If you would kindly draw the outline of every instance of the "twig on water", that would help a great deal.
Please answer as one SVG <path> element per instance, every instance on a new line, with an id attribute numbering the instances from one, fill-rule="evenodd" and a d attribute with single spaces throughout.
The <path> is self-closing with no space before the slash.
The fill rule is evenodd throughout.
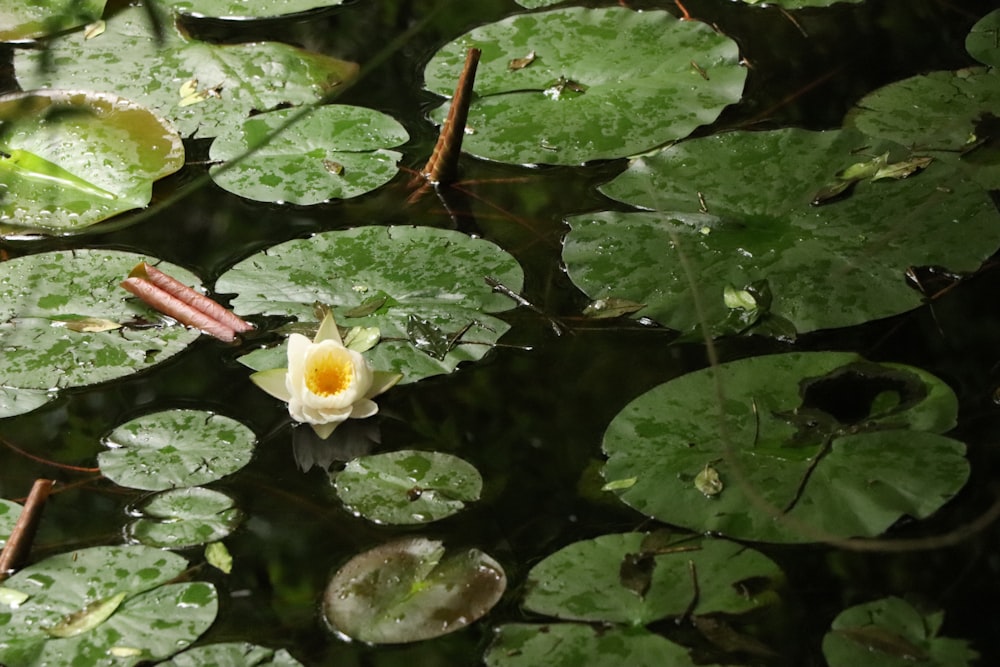
<path id="1" fill-rule="evenodd" d="M 38 479 L 34 483 L 16 523 L 0 555 L 0 580 L 6 579 L 12 571 L 18 568 L 30 549 L 43 507 L 54 482 L 47 479 Z"/>

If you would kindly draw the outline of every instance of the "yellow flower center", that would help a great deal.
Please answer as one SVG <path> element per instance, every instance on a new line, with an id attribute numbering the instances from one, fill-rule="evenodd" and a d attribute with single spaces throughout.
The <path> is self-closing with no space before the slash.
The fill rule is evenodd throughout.
<path id="1" fill-rule="evenodd" d="M 306 386 L 313 394 L 324 397 L 338 394 L 350 387 L 353 380 L 354 371 L 350 356 L 345 354 L 337 354 L 335 350 L 317 350 L 312 354 L 305 372 L 305 380 Z"/>

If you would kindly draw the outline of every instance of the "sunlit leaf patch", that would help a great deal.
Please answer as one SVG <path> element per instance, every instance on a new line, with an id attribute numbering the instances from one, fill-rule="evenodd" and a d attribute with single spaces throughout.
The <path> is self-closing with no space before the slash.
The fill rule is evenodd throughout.
<path id="1" fill-rule="evenodd" d="M 448 552 L 441 542 L 418 537 L 387 543 L 354 557 L 335 574 L 325 591 L 323 612 L 332 630 L 357 640 L 376 644 L 420 641 L 454 632 L 478 620 L 496 604 L 506 587 L 506 576 L 502 567 L 490 556 L 476 549 L 467 549 Z"/>
<path id="2" fill-rule="evenodd" d="M 106 32 L 88 41 L 80 31 L 53 39 L 44 51 L 22 51 L 15 54 L 15 67 L 21 88 L 86 88 L 109 91 L 142 104 L 174 122 L 183 136 L 212 137 L 225 127 L 234 126 L 254 112 L 315 102 L 356 74 L 357 65 L 279 43 L 217 44 L 187 38 L 172 25 L 165 26 L 162 43 L 158 42 L 141 7 L 127 8 L 108 19 Z M 204 93 L 200 102 L 183 104 L 182 87 L 194 81 L 194 94 Z M 46 62 L 58 63 L 58 67 L 45 67 Z"/>
<path id="3" fill-rule="evenodd" d="M 255 115 L 240 126 L 225 131 L 213 141 L 210 153 L 211 160 L 230 160 L 251 149 L 257 148 L 250 156 L 226 171 L 213 170 L 213 180 L 224 189 L 253 200 L 308 205 L 330 200 L 354 197 L 374 189 L 391 180 L 398 170 L 396 164 L 401 154 L 387 149 L 406 142 L 409 136 L 404 128 L 389 116 L 370 109 L 344 105 L 326 105 L 313 110 L 307 117 L 262 146 L 263 139 L 299 111 L 290 109 Z"/>
<path id="4" fill-rule="evenodd" d="M 964 444 L 940 434 L 954 427 L 958 402 L 949 387 L 927 372 L 912 367 L 868 362 L 853 354 L 816 352 L 783 354 L 750 358 L 691 373 L 661 385 L 634 400 L 614 418 L 605 433 L 603 447 L 609 458 L 602 473 L 607 481 L 635 478 L 635 483 L 615 492 L 626 504 L 660 520 L 700 532 L 713 531 L 733 538 L 766 542 L 807 542 L 833 538 L 880 535 L 901 517 L 927 518 L 962 488 L 970 474 Z M 707 465 L 714 469 L 723 485 L 720 492 L 707 496 L 696 481 Z M 724 422 L 719 418 L 719 385 L 724 390 Z"/>
<path id="5" fill-rule="evenodd" d="M 157 314 L 131 297 L 117 285 L 137 262 L 155 260 L 142 255 L 118 251 L 82 249 L 34 254 L 0 262 L 0 362 L 3 372 L 0 394 L 0 418 L 26 412 L 54 398 L 61 389 L 93 384 L 129 375 L 150 368 L 180 352 L 200 335 L 198 331 L 161 320 Z M 98 318 L 122 324 L 120 328 L 101 331 L 75 331 L 66 325 L 85 318 Z M 160 263 L 161 267 L 188 285 L 199 286 L 199 281 L 191 273 L 177 266 Z"/>
<path id="6" fill-rule="evenodd" d="M 125 211 L 146 206 L 151 199 L 153 182 L 180 169 L 184 162 L 184 151 L 180 137 L 172 125 L 143 106 L 111 94 L 87 92 L 41 91 L 0 96 L 0 204 L 0 234 L 23 233 L 26 229 L 58 233 L 72 233 Z"/>
<path id="7" fill-rule="evenodd" d="M 230 642 L 204 645 L 189 649 L 175 656 L 167 662 L 159 663 L 159 667 L 205 667 L 209 664 L 213 667 L 302 667 L 302 664 L 284 649 L 274 649 L 245 642 Z"/>
<path id="8" fill-rule="evenodd" d="M 518 305 L 508 297 L 494 292 L 485 279 L 489 275 L 514 292 L 520 291 L 524 275 L 515 259 L 492 243 L 454 231 L 420 227 L 398 226 L 390 227 L 367 227 L 328 232 L 274 246 L 235 265 L 215 283 L 218 292 L 236 294 L 231 303 L 238 314 L 286 315 L 305 323 L 319 323 L 314 304 L 332 307 L 338 324 L 345 330 L 358 326 L 379 328 L 380 342 L 364 354 L 378 371 L 402 373 L 404 383 L 452 371 L 461 362 L 481 359 L 510 327 L 492 314 Z M 240 357 L 242 362 L 256 370 L 287 367 L 285 344 Z M 414 316 L 439 330 L 447 340 L 443 356 L 424 350 L 421 335 L 414 335 L 408 322 Z M 367 308 L 373 295 L 379 296 L 377 309 Z"/>
<path id="9" fill-rule="evenodd" d="M 0 42 L 9 42 L 39 38 L 75 27 L 84 25 L 100 18 L 107 0 L 24 0 L 13 2 L 6 2 L 0 9 Z"/>
<path id="10" fill-rule="evenodd" d="M 789 129 L 764 132 L 734 132 L 681 142 L 656 154 L 634 159 L 628 170 L 600 189 L 609 196 L 654 212 L 604 212 L 572 216 L 562 255 L 571 278 L 591 299 L 618 297 L 646 304 L 639 313 L 671 328 L 689 332 L 700 322 L 693 296 L 697 289 L 708 329 L 715 335 L 757 330 L 762 333 L 806 331 L 852 325 L 901 313 L 920 305 L 926 296 L 907 284 L 906 271 L 910 266 L 937 265 L 955 272 L 973 271 L 1000 246 L 1000 218 L 985 189 L 947 155 L 935 154 L 931 164 L 907 177 L 856 181 L 843 195 L 818 206 L 812 203 L 820 192 L 848 168 L 889 152 L 887 163 L 899 163 L 916 156 L 902 146 L 876 141 L 852 131 L 817 132 Z M 726 291 L 752 289 L 767 294 L 767 310 L 757 309 L 750 320 L 734 322 L 732 303 L 727 304 Z"/>
<path id="11" fill-rule="evenodd" d="M 167 410 L 138 417 L 117 427 L 103 440 L 109 449 L 99 454 L 98 459 L 102 474 L 121 486 L 147 490 L 163 490 L 178 487 L 195 486 L 217 480 L 244 467 L 251 458 L 256 441 L 254 434 L 248 427 L 228 417 L 198 410 Z M 170 497 L 184 503 L 193 499 L 196 507 L 206 502 L 214 507 L 215 501 L 202 497 L 203 492 L 196 492 L 193 496 L 186 494 Z"/>
<path id="12" fill-rule="evenodd" d="M 405 450 L 363 457 L 350 461 L 343 470 L 333 475 L 337 495 L 349 510 L 377 523 L 394 524 L 420 524 L 438 520 L 461 511 L 467 503 L 478 500 L 482 485 L 482 479 L 475 467 L 461 459 L 445 453 Z"/>
<path id="13" fill-rule="evenodd" d="M 168 4 L 176 11 L 189 16 L 234 20 L 247 20 L 271 18 L 308 11 L 315 9 L 340 5 L 345 0 L 259 0 L 249 3 L 244 0 L 166 0 Z"/>
<path id="14" fill-rule="evenodd" d="M 846 667 L 877 662 L 880 667 L 905 667 L 915 665 L 934 667 L 967 667 L 977 663 L 978 653 L 970 648 L 969 641 L 938 636 L 945 616 L 943 612 L 923 613 L 904 600 L 896 597 L 888 597 L 852 607 L 840 613 L 834 620 L 830 630 L 823 639 L 822 649 L 829 667 Z"/>
<path id="15" fill-rule="evenodd" d="M 235 507 L 234 499 L 224 493 L 202 487 L 186 487 L 161 492 L 144 501 L 135 511 L 142 515 L 126 528 L 127 536 L 144 545 L 166 548 L 181 548 L 213 542 L 229 535 L 241 522 L 242 512 Z"/>
<path id="16" fill-rule="evenodd" d="M 0 662 L 7 667 L 41 667 L 45 665 L 78 665 L 82 667 L 129 666 L 167 657 L 191 644 L 214 621 L 217 609 L 217 597 L 213 585 L 202 582 L 168 583 L 187 569 L 187 561 L 175 554 L 144 546 L 98 547 L 73 551 L 48 558 L 19 571 L 4 582 L 4 587 L 26 593 L 29 597 L 15 608 L 4 610 L 4 622 L 0 624 Z"/>
<path id="17" fill-rule="evenodd" d="M 698 21 L 680 21 L 664 11 L 637 12 L 615 7 L 598 9 L 572 8 L 515 16 L 473 30 L 442 48 L 427 65 L 424 82 L 428 89 L 445 96 L 451 95 L 469 47 L 483 50 L 475 84 L 476 97 L 471 105 L 463 148 L 474 155 L 504 162 L 570 164 L 631 155 L 686 136 L 698 126 L 713 122 L 725 106 L 740 100 L 746 73 L 740 62 L 736 43 Z M 509 64 L 531 52 L 535 54 L 528 66 L 511 68 Z M 431 114 L 438 122 L 446 116 L 446 104 Z"/>

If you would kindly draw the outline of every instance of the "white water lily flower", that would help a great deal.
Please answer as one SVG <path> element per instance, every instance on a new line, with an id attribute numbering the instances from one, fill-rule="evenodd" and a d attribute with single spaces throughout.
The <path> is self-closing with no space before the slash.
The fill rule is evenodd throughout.
<path id="1" fill-rule="evenodd" d="M 287 347 L 288 367 L 254 373 L 250 379 L 266 392 L 287 403 L 290 416 L 297 421 L 309 424 L 320 438 L 327 438 L 338 425 L 349 418 L 367 418 L 377 413 L 378 407 L 372 398 L 387 390 L 403 377 L 399 374 L 374 371 L 360 352 L 345 346 L 332 315 L 327 313 L 313 341 L 300 334 L 290 334 Z"/>

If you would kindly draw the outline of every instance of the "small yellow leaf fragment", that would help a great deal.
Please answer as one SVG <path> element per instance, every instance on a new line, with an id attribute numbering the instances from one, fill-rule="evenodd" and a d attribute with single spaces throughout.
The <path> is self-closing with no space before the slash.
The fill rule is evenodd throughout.
<path id="1" fill-rule="evenodd" d="M 104 33 L 106 28 L 106 24 L 104 20 L 98 20 L 87 25 L 84 30 L 84 39 L 89 40 L 97 37 Z"/>
<path id="2" fill-rule="evenodd" d="M 724 486 L 717 470 L 708 463 L 694 479 L 695 487 L 707 497 L 712 497 L 718 495 L 723 490 Z"/>
<path id="3" fill-rule="evenodd" d="M 80 610 L 67 615 L 55 625 L 44 629 L 46 633 L 54 637 L 64 638 L 77 636 L 98 626 L 110 617 L 117 609 L 127 596 L 127 593 L 123 592 L 93 602 Z"/>
<path id="4" fill-rule="evenodd" d="M 91 317 L 76 319 L 64 321 L 65 328 L 78 333 L 97 333 L 115 330 L 121 328 L 121 324 L 107 319 Z"/>
<path id="5" fill-rule="evenodd" d="M 195 77 L 184 82 L 179 89 L 180 99 L 178 106 L 184 107 L 199 103 L 210 97 L 220 97 L 220 92 L 222 88 L 222 83 L 212 88 L 198 89 L 199 82 Z"/>
<path id="6" fill-rule="evenodd" d="M 508 70 L 515 71 L 528 67 L 536 58 L 536 52 L 532 49 L 525 57 L 515 58 L 509 61 L 508 66 Z"/>
<path id="7" fill-rule="evenodd" d="M 21 591 L 5 587 L 0 587 L 0 603 L 8 606 L 15 609 L 29 599 L 29 595 Z"/>
<path id="8" fill-rule="evenodd" d="M 113 657 L 124 658 L 136 657 L 143 655 L 144 649 L 134 647 L 118 646 L 113 646 L 108 651 Z"/>
<path id="9" fill-rule="evenodd" d="M 205 558 L 208 563 L 226 574 L 230 574 L 232 569 L 233 560 L 231 555 L 224 543 L 220 542 L 212 542 L 205 547 Z"/>
<path id="10" fill-rule="evenodd" d="M 322 163 L 325 169 L 330 173 L 336 175 L 341 175 L 344 171 L 344 166 L 337 162 L 327 159 L 323 159 Z"/>
<path id="11" fill-rule="evenodd" d="M 628 489 L 635 485 L 637 481 L 637 477 L 631 477 L 629 478 L 609 481 L 602 487 L 601 491 L 608 491 Z"/>

